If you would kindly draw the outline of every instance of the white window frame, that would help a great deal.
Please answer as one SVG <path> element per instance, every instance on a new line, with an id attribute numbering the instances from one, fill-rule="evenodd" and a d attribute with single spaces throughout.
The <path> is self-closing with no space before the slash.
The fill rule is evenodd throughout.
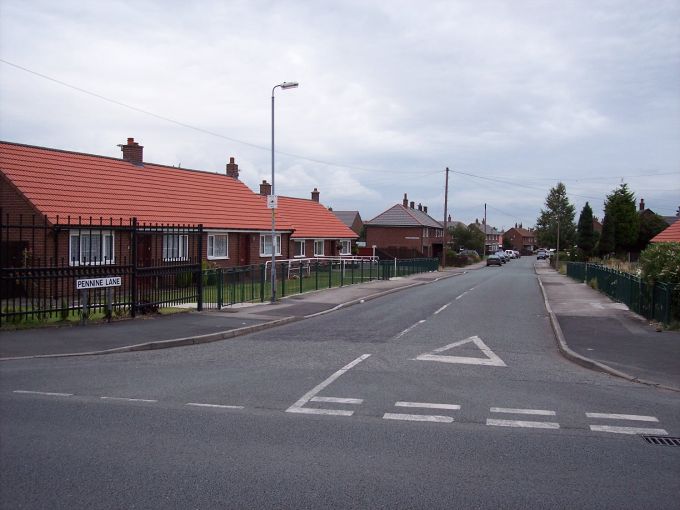
<path id="1" fill-rule="evenodd" d="M 428 238 L 429 236 L 429 229 L 428 227 L 424 227 L 422 237 L 424 238 Z"/>
<path id="2" fill-rule="evenodd" d="M 272 255 L 271 251 L 272 239 L 272 234 L 260 234 L 260 257 L 271 257 Z M 275 237 L 276 241 L 276 245 L 275 249 L 276 251 L 275 256 L 281 256 L 281 235 L 277 233 Z M 266 241 L 269 240 L 269 250 L 267 250 L 268 247 Z"/>
<path id="3" fill-rule="evenodd" d="M 347 256 L 352 254 L 351 251 L 351 240 L 340 240 L 341 245 L 340 254 L 342 256 Z"/>
<path id="4" fill-rule="evenodd" d="M 115 264 L 115 231 L 105 230 L 78 229 L 80 230 L 69 230 L 69 265 L 73 266 L 88 265 L 106 265 Z M 99 236 L 105 242 L 100 241 L 99 250 L 99 256 L 95 257 L 97 260 L 87 260 L 85 257 L 85 252 L 88 247 L 83 245 L 87 243 L 88 238 L 91 245 L 92 236 Z M 74 239 L 78 239 L 77 253 L 74 253 Z M 110 253 L 110 257 L 104 255 L 105 252 Z M 88 250 L 91 255 L 91 249 Z"/>
<path id="5" fill-rule="evenodd" d="M 325 248 L 325 240 L 321 239 L 317 239 L 315 240 L 314 241 L 314 256 L 317 257 L 322 257 L 324 256 Z M 320 252 L 317 250 L 317 246 L 320 244 L 321 249 Z"/>
<path id="6" fill-rule="evenodd" d="M 181 261 L 188 260 L 188 251 L 189 253 L 188 239 L 189 235 L 185 234 L 166 233 L 163 234 L 162 247 L 162 259 L 165 261 Z M 175 251 L 175 244 L 173 239 L 173 246 L 168 246 L 170 238 L 177 238 L 177 245 L 176 243 L 177 253 L 168 253 L 170 250 Z"/>
<path id="7" fill-rule="evenodd" d="M 306 253 L 306 240 L 301 240 L 297 239 L 295 240 L 294 241 L 295 245 L 294 250 L 294 258 L 304 258 Z M 297 253 L 298 249 L 297 251 L 298 246 L 302 246 L 299 254 Z"/>
<path id="8" fill-rule="evenodd" d="M 207 243 L 207 259 L 212 260 L 229 259 L 229 237 L 228 233 L 215 232 L 208 234 Z M 219 237 L 225 239 L 224 243 L 225 249 L 224 254 L 215 255 L 215 238 Z"/>

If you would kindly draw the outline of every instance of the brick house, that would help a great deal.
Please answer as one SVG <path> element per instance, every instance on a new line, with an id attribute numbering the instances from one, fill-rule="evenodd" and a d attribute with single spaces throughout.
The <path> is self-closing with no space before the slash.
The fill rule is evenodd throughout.
<path id="1" fill-rule="evenodd" d="M 443 225 L 428 215 L 427 208 L 419 204 L 416 209 L 414 202 L 409 202 L 406 194 L 404 194 L 403 203 L 395 205 L 372 219 L 364 223 L 367 249 L 373 246 L 385 255 L 398 258 L 415 257 L 440 257 L 443 249 Z"/>
<path id="2" fill-rule="evenodd" d="M 651 239 L 650 243 L 654 243 L 673 242 L 680 243 L 680 221 L 675 221 L 671 225 Z"/>
<path id="3" fill-rule="evenodd" d="M 480 223 L 478 219 L 476 219 L 473 225 L 483 233 L 485 234 L 485 253 L 487 254 L 494 253 L 502 248 L 502 233 L 497 230 L 497 229 L 486 224 L 484 220 Z"/>
<path id="4" fill-rule="evenodd" d="M 226 167 L 226 175 L 143 162 L 143 146 L 128 137 L 127 144 L 120 145 L 123 155 L 121 159 L 0 141 L 0 207 L 5 223 L 8 218 L 22 216 L 24 221 L 37 217 L 53 230 L 50 235 L 26 237 L 14 240 L 5 235 L 0 241 L 5 244 L 3 264 L 14 264 L 28 253 L 35 259 L 62 261 L 71 266 L 117 264 L 134 256 L 141 266 L 198 257 L 216 267 L 230 267 L 264 263 L 272 258 L 271 213 L 264 199 L 240 181 L 238 167 L 232 157 Z M 277 212 L 275 253 L 282 258 L 292 258 L 300 238 L 315 244 L 326 255 L 351 252 L 351 243 L 357 236 L 320 203 L 316 200 L 281 198 Z M 145 226 L 146 231 L 136 233 L 135 249 L 132 249 L 128 232 L 131 222 Z M 203 225 L 199 234 L 188 225 Z"/>
<path id="5" fill-rule="evenodd" d="M 520 252 L 521 254 L 526 255 L 532 254 L 536 247 L 535 233 L 531 230 L 525 229 L 520 226 L 516 226 L 506 231 L 503 236 L 503 239 L 510 243 L 512 249 Z"/>
<path id="6" fill-rule="evenodd" d="M 361 236 L 364 224 L 359 211 L 338 211 L 332 210 L 333 214 L 348 227 L 358 235 Z"/>

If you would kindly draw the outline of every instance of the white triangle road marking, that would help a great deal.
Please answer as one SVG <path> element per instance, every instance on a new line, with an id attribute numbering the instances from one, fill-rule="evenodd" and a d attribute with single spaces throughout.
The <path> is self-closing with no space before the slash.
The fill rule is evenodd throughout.
<path id="1" fill-rule="evenodd" d="M 433 361 L 447 363 L 469 364 L 474 365 L 497 366 L 505 367 L 507 366 L 500 357 L 495 354 L 478 336 L 472 336 L 463 340 L 452 343 L 425 354 L 419 355 L 414 359 L 424 361 Z M 457 356 L 441 355 L 440 353 L 468 343 L 474 343 L 486 357 L 481 358 L 475 357 Z"/>

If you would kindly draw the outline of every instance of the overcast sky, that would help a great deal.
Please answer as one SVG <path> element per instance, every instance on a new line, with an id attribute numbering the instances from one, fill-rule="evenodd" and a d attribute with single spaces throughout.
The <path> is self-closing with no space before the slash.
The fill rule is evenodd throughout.
<path id="1" fill-rule="evenodd" d="M 315 186 L 321 191 L 321 202 L 338 210 L 358 210 L 366 221 L 408 196 L 410 200 L 427 205 L 432 216 L 443 220 L 445 167 L 450 167 L 449 213 L 466 223 L 482 217 L 487 202 L 489 224 L 506 229 L 518 222 L 533 226 L 550 187 L 563 180 L 578 213 L 587 199 L 601 218 L 604 196 L 624 181 L 655 212 L 672 216 L 680 204 L 680 0 L 558 1 L 401 1 L 397 0 L 239 1 L 60 1 L 0 0 L 0 136 L 2 140 L 116 157 L 122 155 L 117 145 L 132 136 L 144 146 L 145 161 L 223 173 L 230 155 L 240 165 L 241 179 L 253 189 L 271 174 L 271 88 L 278 83 L 298 80 L 300 88 L 276 92 L 276 193 L 307 198 Z"/>

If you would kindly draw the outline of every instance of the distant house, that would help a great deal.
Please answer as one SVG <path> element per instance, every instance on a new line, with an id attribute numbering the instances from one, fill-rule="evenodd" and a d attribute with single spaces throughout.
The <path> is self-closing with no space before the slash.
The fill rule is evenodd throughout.
<path id="1" fill-rule="evenodd" d="M 675 221 L 675 222 L 653 238 L 651 239 L 651 243 L 676 242 L 680 242 L 680 221 Z"/>
<path id="2" fill-rule="evenodd" d="M 414 202 L 409 202 L 406 194 L 404 194 L 403 203 L 395 205 L 372 219 L 364 223 L 367 248 L 375 246 L 380 253 L 386 256 L 403 258 L 410 257 L 440 257 L 443 249 L 443 225 L 428 215 L 427 206 L 423 207 L 420 203 L 416 208 Z"/>
<path id="3" fill-rule="evenodd" d="M 358 235 L 361 236 L 364 223 L 360 215 L 359 211 L 338 211 L 332 210 L 333 214 L 348 227 Z"/>
<path id="4" fill-rule="evenodd" d="M 485 254 L 493 253 L 499 250 L 502 246 L 502 233 L 495 228 L 485 224 L 484 219 L 481 224 L 477 218 L 473 225 L 477 228 L 483 233 L 484 233 L 486 238 L 485 243 Z"/>
<path id="5" fill-rule="evenodd" d="M 521 254 L 526 255 L 533 253 L 536 247 L 535 233 L 533 231 L 525 229 L 520 226 L 515 226 L 504 233 L 503 238 L 505 240 L 511 245 L 513 250 L 519 251 Z"/>

